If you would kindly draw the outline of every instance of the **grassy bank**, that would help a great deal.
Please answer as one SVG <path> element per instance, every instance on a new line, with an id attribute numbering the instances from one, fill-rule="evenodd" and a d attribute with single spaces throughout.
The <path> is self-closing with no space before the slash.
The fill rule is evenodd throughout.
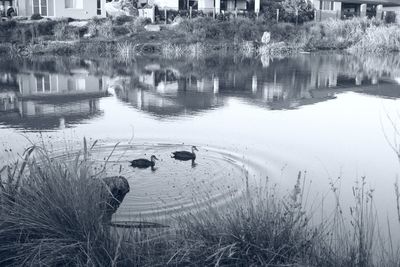
<path id="1" fill-rule="evenodd" d="M 267 182 L 254 188 L 250 187 L 238 198 L 233 198 L 221 209 L 210 204 L 207 209 L 196 210 L 175 219 L 175 223 L 167 230 L 151 229 L 114 231 L 103 219 L 104 213 L 102 207 L 104 200 L 97 183 L 103 175 L 90 161 L 90 149 L 86 148 L 69 160 L 53 159 L 44 148 L 36 147 L 26 151 L 23 161 L 1 169 L 0 204 L 0 265 L 99 266 L 157 266 L 174 265 L 215 266 L 226 265 L 231 266 L 256 265 L 285 266 L 400 266 L 399 250 L 394 243 L 382 243 L 379 238 L 379 228 L 376 224 L 377 214 L 373 207 L 373 193 L 367 189 L 363 180 L 353 188 L 355 204 L 350 207 L 351 215 L 349 220 L 343 217 L 337 189 L 332 188 L 337 200 L 336 211 L 321 222 L 316 223 L 311 212 L 306 208 L 307 196 L 304 190 L 304 178 L 300 173 L 297 182 L 290 193 L 283 195 Z M 397 185 L 396 194 L 400 193 Z"/>
<path id="2" fill-rule="evenodd" d="M 25 56 L 45 54 L 113 57 L 120 55 L 131 58 L 136 55 L 149 54 L 155 54 L 175 57 L 199 55 L 213 51 L 217 52 L 229 50 L 247 56 L 286 54 L 301 51 L 330 50 L 334 49 L 377 53 L 399 51 L 400 35 L 400 26 L 396 24 L 390 24 L 373 19 L 332 20 L 320 22 L 308 22 L 298 26 L 290 23 L 275 23 L 271 20 L 243 18 L 232 18 L 221 20 L 216 20 L 209 17 L 202 17 L 190 20 L 186 19 L 181 19 L 170 25 L 160 25 L 160 31 L 147 31 L 145 27 L 149 25 L 149 21 L 138 18 L 126 17 L 120 17 L 113 19 L 96 19 L 80 22 L 71 22 L 67 20 L 9 21 L 0 22 L 0 54 L 10 53 L 16 56 Z M 271 40 L 268 45 L 261 42 L 262 34 L 267 31 L 271 34 Z"/>

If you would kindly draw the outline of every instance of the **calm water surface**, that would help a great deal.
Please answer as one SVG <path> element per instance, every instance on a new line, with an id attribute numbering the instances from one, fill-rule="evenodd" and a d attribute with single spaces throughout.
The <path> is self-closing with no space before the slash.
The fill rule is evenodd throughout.
<path id="1" fill-rule="evenodd" d="M 281 58 L 256 58 L 216 57 L 204 59 L 178 60 L 164 60 L 140 57 L 133 63 L 100 60 L 94 61 L 71 58 L 41 58 L 29 60 L 0 60 L 0 161 L 5 162 L 14 160 L 29 141 L 42 140 L 56 149 L 64 148 L 66 141 L 80 143 L 84 135 L 92 141 L 101 140 L 95 148 L 94 158 L 101 164 L 117 142 L 122 142 L 112 156 L 108 169 L 110 175 L 121 173 L 129 179 L 132 188 L 114 220 L 128 220 L 139 215 L 150 218 L 164 214 L 174 214 L 190 209 L 194 202 L 212 202 L 222 203 L 243 191 L 247 184 L 246 171 L 252 182 L 263 183 L 267 177 L 286 191 L 294 185 L 299 171 L 307 171 L 307 180 L 312 184 L 310 201 L 319 210 L 323 197 L 327 206 L 333 205 L 328 197 L 332 181 L 342 188 L 342 199 L 345 205 L 352 203 L 351 188 L 359 177 L 366 176 L 368 185 L 375 189 L 376 206 L 385 217 L 395 218 L 394 183 L 399 170 L 398 160 L 390 145 L 396 143 L 396 134 L 389 117 L 396 123 L 400 117 L 400 61 L 399 56 L 363 57 L 335 54 L 312 54 Z M 170 158 L 170 152 L 179 149 L 189 149 L 191 145 L 197 145 L 199 149 L 196 167 L 186 162 L 177 162 Z M 136 170 L 129 167 L 128 160 L 140 157 L 149 157 L 153 154 L 160 158 L 157 170 Z"/>

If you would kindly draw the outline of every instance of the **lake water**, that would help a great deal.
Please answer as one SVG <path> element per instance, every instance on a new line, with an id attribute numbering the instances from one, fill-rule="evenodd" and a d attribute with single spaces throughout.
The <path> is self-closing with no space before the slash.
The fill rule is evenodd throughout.
<path id="1" fill-rule="evenodd" d="M 139 58 L 129 63 L 110 60 L 88 60 L 73 58 L 4 59 L 0 60 L 0 160 L 5 163 L 16 159 L 30 141 L 42 141 L 59 151 L 68 143 L 81 143 L 84 136 L 92 142 L 100 140 L 94 149 L 93 156 L 101 164 L 114 147 L 120 141 L 108 164 L 108 175 L 122 174 L 129 179 L 131 189 L 114 220 L 123 221 L 143 217 L 150 219 L 165 214 L 176 214 L 192 208 L 194 202 L 201 206 L 208 202 L 222 203 L 243 192 L 249 180 L 262 184 L 267 178 L 284 190 L 289 190 L 294 185 L 299 171 L 306 171 L 311 193 L 310 201 L 319 210 L 322 198 L 329 210 L 333 205 L 329 196 L 331 181 L 342 189 L 342 200 L 346 206 L 352 203 L 351 189 L 357 179 L 366 175 L 368 186 L 374 188 L 376 207 L 386 217 L 395 218 L 394 182 L 399 172 L 399 162 L 390 144 L 396 145 L 396 131 L 390 120 L 396 124 L 400 118 L 400 59 L 397 55 L 369 57 L 339 54 L 303 54 L 285 58 L 247 58 L 223 56 L 185 60 L 172 60 L 152 58 Z M 149 156 L 155 154 L 160 160 L 155 171 L 132 169 L 127 160 Z M 179 162 L 170 158 L 170 152 L 189 148 L 195 144 L 199 149 L 195 167 L 189 162 Z"/>

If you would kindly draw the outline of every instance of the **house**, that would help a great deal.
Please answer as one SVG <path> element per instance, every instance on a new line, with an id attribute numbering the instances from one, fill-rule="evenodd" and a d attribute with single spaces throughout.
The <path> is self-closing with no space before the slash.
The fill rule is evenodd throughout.
<path id="1" fill-rule="evenodd" d="M 30 16 L 33 14 L 39 14 L 45 17 L 68 17 L 78 19 L 88 19 L 97 16 L 106 16 L 106 12 L 104 10 L 104 6 L 107 0 L 9 0 L 4 2 L 10 2 L 17 10 L 17 14 L 20 16 Z"/>
<path id="2" fill-rule="evenodd" d="M 387 12 L 393 12 L 397 13 L 397 17 L 400 17 L 400 1 L 396 0 L 342 0 L 338 1 L 326 0 L 313 0 L 313 3 L 316 10 L 315 20 L 319 21 L 331 18 L 338 19 L 348 19 L 354 17 L 366 17 L 370 18 L 374 17 L 378 19 L 382 19 L 386 16 Z"/>
<path id="3" fill-rule="evenodd" d="M 240 11 L 244 10 L 248 10 L 249 8 L 254 6 L 255 12 L 259 12 L 260 8 L 260 0 L 255 0 L 250 4 L 251 1 L 243 0 L 139 0 L 139 5 L 146 5 L 146 4 L 158 6 L 160 9 L 183 10 L 189 10 L 190 6 L 194 10 L 198 10 L 207 13 L 220 13 L 224 11 L 232 12 L 236 10 Z"/>

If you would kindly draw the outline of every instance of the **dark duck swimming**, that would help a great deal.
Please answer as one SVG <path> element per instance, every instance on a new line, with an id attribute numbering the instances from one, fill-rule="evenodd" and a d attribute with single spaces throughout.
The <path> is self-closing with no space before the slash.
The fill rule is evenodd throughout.
<path id="1" fill-rule="evenodd" d="M 152 155 L 150 159 L 151 160 L 145 159 L 138 159 L 130 161 L 132 167 L 136 168 L 145 169 L 151 167 L 153 168 L 155 165 L 155 161 L 159 159 L 156 156 Z"/>
<path id="2" fill-rule="evenodd" d="M 191 152 L 187 151 L 177 151 L 172 153 L 172 158 L 177 159 L 175 160 L 187 161 L 192 160 L 193 162 L 196 158 L 196 156 L 195 151 L 199 151 L 198 150 L 196 146 L 192 146 Z"/>

